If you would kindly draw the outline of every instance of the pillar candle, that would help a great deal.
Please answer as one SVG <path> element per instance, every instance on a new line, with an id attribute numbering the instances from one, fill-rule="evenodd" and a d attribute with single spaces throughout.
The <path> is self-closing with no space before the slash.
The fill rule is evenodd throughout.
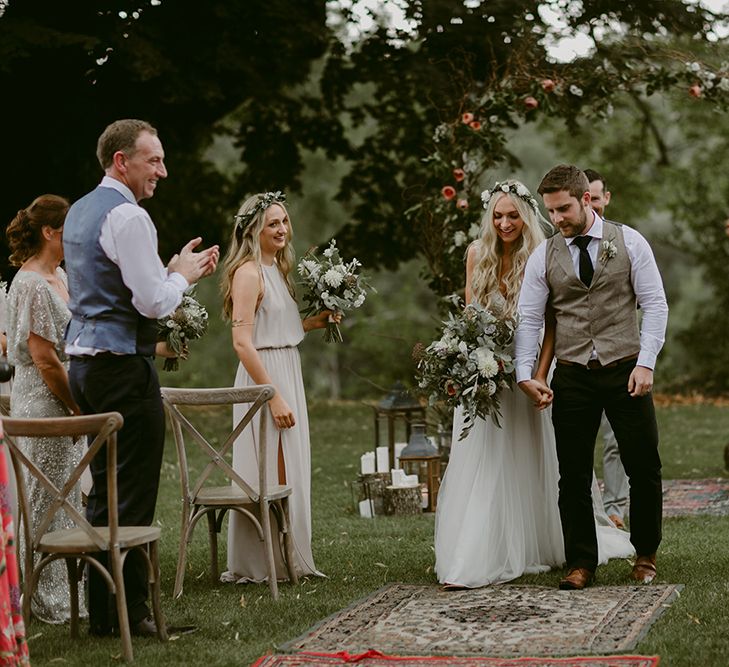
<path id="1" fill-rule="evenodd" d="M 389 468 L 389 451 L 387 446 L 376 447 L 376 469 L 378 473 L 383 472 L 388 472 Z"/>
<path id="2" fill-rule="evenodd" d="M 361 474 L 373 474 L 375 471 L 375 452 L 365 452 L 361 457 Z"/>

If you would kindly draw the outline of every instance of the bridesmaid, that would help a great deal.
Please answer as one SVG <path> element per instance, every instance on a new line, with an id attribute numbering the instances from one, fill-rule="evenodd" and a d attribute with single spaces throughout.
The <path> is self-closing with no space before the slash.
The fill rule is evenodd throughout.
<path id="1" fill-rule="evenodd" d="M 71 314 L 66 305 L 69 298 L 65 272 L 59 267 L 63 257 L 62 234 L 69 201 L 56 195 L 46 194 L 37 198 L 25 209 L 20 210 L 7 228 L 11 264 L 20 267 L 9 290 L 7 301 L 7 340 L 9 361 L 16 367 L 11 396 L 11 417 L 23 418 L 58 417 L 81 414 L 71 394 L 67 372 L 67 359 L 64 349 L 64 333 Z M 63 484 L 81 458 L 85 444 L 82 438 L 18 438 L 19 444 L 57 486 Z M 44 567 L 31 603 L 33 616 L 47 623 L 62 623 L 70 618 L 70 599 L 65 564 L 60 560 Z M 32 524 L 36 525 L 53 498 L 29 475 L 26 481 Z M 58 513 L 48 530 L 72 527 L 73 523 L 62 513 Z M 81 489 L 77 488 L 70 498 L 81 511 Z M 79 610 L 85 615 L 82 599 Z M 21 543 L 21 563 L 24 547 Z"/>
<path id="2" fill-rule="evenodd" d="M 239 209 L 225 262 L 221 286 L 224 298 L 224 315 L 231 320 L 233 346 L 240 361 L 235 380 L 236 387 L 258 384 L 272 384 L 277 392 L 269 404 L 268 473 L 271 483 L 285 483 L 292 487 L 290 513 L 296 572 L 301 575 L 322 575 L 315 567 L 311 550 L 310 449 L 307 409 L 298 347 L 306 331 L 325 327 L 331 312 L 325 311 L 301 321 L 297 307 L 291 275 L 294 259 L 291 243 L 292 231 L 283 194 L 278 191 L 252 195 Z M 221 581 L 262 582 L 267 579 L 266 564 L 261 543 L 249 521 L 232 512 L 228 532 L 228 571 L 221 575 Z M 257 424 L 244 431 L 234 445 L 233 468 L 252 486 L 257 487 Z M 277 578 L 288 576 L 275 540 Z M 245 406 L 234 406 L 234 423 L 243 416 Z"/>

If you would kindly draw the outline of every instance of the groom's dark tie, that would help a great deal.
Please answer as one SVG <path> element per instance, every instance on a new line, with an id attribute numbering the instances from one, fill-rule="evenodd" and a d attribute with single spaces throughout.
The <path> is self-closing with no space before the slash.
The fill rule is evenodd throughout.
<path id="1" fill-rule="evenodd" d="M 580 280 L 588 287 L 590 286 L 594 271 L 593 265 L 587 248 L 592 237 L 588 236 L 579 236 L 574 239 L 574 244 L 578 246 L 580 252 L 579 257 L 579 268 Z"/>

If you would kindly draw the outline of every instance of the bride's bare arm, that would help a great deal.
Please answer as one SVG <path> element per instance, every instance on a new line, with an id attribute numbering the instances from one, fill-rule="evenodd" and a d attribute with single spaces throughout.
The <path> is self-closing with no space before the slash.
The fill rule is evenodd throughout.
<path id="1" fill-rule="evenodd" d="M 251 378 L 257 384 L 273 384 L 271 379 L 253 343 L 253 326 L 258 300 L 262 290 L 259 272 L 254 262 L 248 262 L 237 269 L 233 278 L 231 291 L 232 303 L 232 339 L 235 352 Z M 295 424 L 294 414 L 278 391 L 269 403 L 271 413 L 278 428 L 289 428 Z"/>

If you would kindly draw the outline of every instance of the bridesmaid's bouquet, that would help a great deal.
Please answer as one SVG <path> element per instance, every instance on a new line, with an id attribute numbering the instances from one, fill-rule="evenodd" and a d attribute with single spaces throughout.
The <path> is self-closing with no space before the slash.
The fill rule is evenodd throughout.
<path id="1" fill-rule="evenodd" d="M 421 346 L 413 351 L 417 366 L 416 375 L 419 387 L 427 393 L 431 405 L 442 401 L 451 408 L 462 405 L 464 416 L 464 427 L 458 440 L 464 439 L 474 424 L 476 417 L 485 418 L 489 415 L 498 426 L 500 414 L 499 395 L 501 389 L 510 387 L 514 380 L 514 363 L 510 351 L 516 324 L 514 320 L 497 317 L 487 309 L 477 304 L 470 304 L 457 315 L 451 313 L 444 325 L 441 337 L 426 347 Z"/>
<path id="2" fill-rule="evenodd" d="M 188 291 L 183 296 L 180 304 L 173 313 L 166 317 L 158 320 L 158 340 L 166 342 L 168 348 L 177 355 L 173 358 L 164 358 L 163 371 L 175 371 L 179 369 L 179 359 L 187 358 L 187 342 L 201 337 L 206 333 L 208 324 L 208 312 L 192 295 L 192 291 Z"/>
<path id="3" fill-rule="evenodd" d="M 359 308 L 364 303 L 368 289 L 374 291 L 364 276 L 356 271 L 362 265 L 355 257 L 349 262 L 342 261 L 334 238 L 319 257 L 310 250 L 298 264 L 298 270 L 305 290 L 304 295 L 306 306 L 301 313 L 306 317 L 328 309 L 336 313 Z M 325 342 L 342 342 L 342 336 L 338 324 L 329 319 L 324 336 Z"/>

